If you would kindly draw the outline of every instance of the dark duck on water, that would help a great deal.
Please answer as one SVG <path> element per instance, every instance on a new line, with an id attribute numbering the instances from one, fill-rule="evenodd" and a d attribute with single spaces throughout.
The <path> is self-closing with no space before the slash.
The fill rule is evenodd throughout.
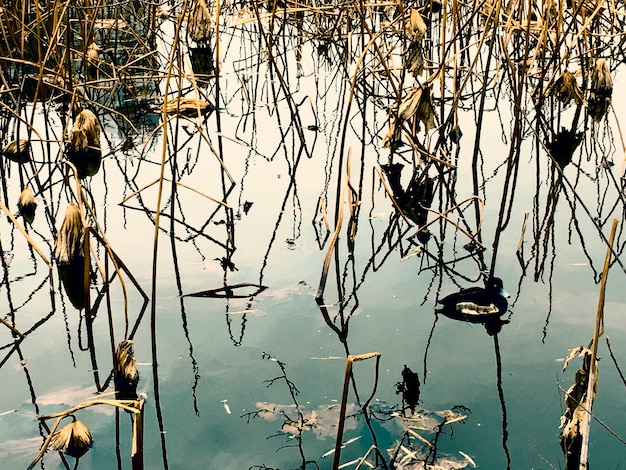
<path id="1" fill-rule="evenodd" d="M 503 287 L 503 283 L 501 279 L 496 277 L 490 277 L 485 284 L 485 288 L 479 287 L 471 287 L 449 295 L 439 300 L 435 312 L 440 313 L 450 318 L 465 321 L 484 324 L 489 334 L 493 334 L 499 332 L 504 322 L 499 318 L 505 314 L 508 308 L 507 294 Z"/>

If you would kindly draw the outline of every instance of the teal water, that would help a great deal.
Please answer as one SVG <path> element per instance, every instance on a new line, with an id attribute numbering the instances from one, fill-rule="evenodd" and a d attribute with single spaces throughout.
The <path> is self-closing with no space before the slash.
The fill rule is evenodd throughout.
<path id="1" fill-rule="evenodd" d="M 388 122 L 375 94 L 358 94 L 348 109 L 349 76 L 324 67 L 311 44 L 303 45 L 302 75 L 288 77 L 292 101 L 286 101 L 275 75 L 243 49 L 257 45 L 224 48 L 219 131 L 214 113 L 202 120 L 172 119 L 169 124 L 165 175 L 186 185 L 165 184 L 156 260 L 155 297 L 147 304 L 126 276 L 129 321 L 140 375 L 139 391 L 145 398 L 145 469 L 331 468 L 347 354 L 380 353 L 380 358 L 355 363 L 343 440 L 351 442 L 342 450 L 341 461 L 352 469 L 373 445 L 384 458 L 367 462 L 390 469 L 390 449 L 395 449 L 405 433 L 399 418 L 403 401 L 395 390 L 405 364 L 420 375 L 420 412 L 439 423 L 436 412 L 453 409 L 467 417 L 441 428 L 432 457 L 444 468 L 535 469 L 565 468 L 558 432 L 565 397 L 580 359 L 561 372 L 569 350 L 592 340 L 605 246 L 583 204 L 602 221 L 601 230 L 607 238 L 612 217 L 619 217 L 617 254 L 623 249 L 623 195 L 609 176 L 621 181 L 621 158 L 612 116 L 589 130 L 575 164 L 564 169 L 567 179 L 578 184 L 559 196 L 552 234 L 533 222 L 548 213 L 551 164 L 543 150 L 535 153 L 531 125 L 522 146 L 518 179 L 510 178 L 515 199 L 502 194 L 511 133 L 510 115 L 487 114 L 480 157 L 479 195 L 484 203 L 482 227 L 483 260 L 462 248 L 470 239 L 454 227 L 455 214 L 445 223 L 436 215 L 473 195 L 472 172 L 473 114 L 470 108 L 459 115 L 463 130 L 456 169 L 428 166 L 437 183 L 430 219 L 432 238 L 424 245 L 414 241 L 415 224 L 399 219 L 375 169 L 389 161 L 389 150 L 380 147 Z M 12 223 L 3 217 L 0 228 L 3 254 L 13 256 L 4 268 L 5 280 L 0 291 L 5 319 L 14 311 L 16 328 L 29 332 L 17 349 L 7 328 L 0 326 L 3 358 L 0 369 L 0 451 L 5 469 L 27 468 L 47 435 L 36 418 L 67 409 L 91 398 L 112 369 L 110 328 L 104 299 L 93 322 L 97 376 L 86 343 L 85 323 L 60 286 L 56 269 L 50 273 Z M 118 122 L 103 115 L 105 140 L 101 170 L 84 184 L 108 242 L 150 298 L 152 283 L 156 186 L 141 189 L 158 179 L 163 133 L 160 129 L 145 154 L 140 151 L 151 129 L 134 136 L 135 149 L 123 154 Z M 613 262 L 606 289 L 605 330 L 600 345 L 600 375 L 590 439 L 590 466 L 616 470 L 624 460 L 623 392 L 623 384 L 604 338 L 608 336 L 618 365 L 626 354 L 622 309 L 626 303 L 623 267 Z M 478 284 L 482 265 L 494 267 L 511 296 L 502 332 L 490 337 L 482 326 L 434 315 L 435 300 L 460 288 Z M 116 430 L 116 413 L 106 405 L 76 412 L 94 436 L 93 448 L 79 461 L 79 469 L 130 468 L 130 417 L 122 411 Z M 58 229 L 70 196 L 59 175 L 41 163 L 56 183 L 37 196 L 40 207 L 49 206 L 51 218 L 39 211 L 30 234 L 51 260 L 54 247 L 52 224 Z M 350 184 L 359 202 L 351 226 L 347 192 L 337 242 L 330 254 L 321 310 L 316 300 L 335 228 L 337 189 L 346 188 L 349 148 Z M 199 298 L 182 295 L 242 283 L 266 285 L 264 292 L 240 299 Z M 124 298 L 121 285 L 114 280 L 109 290 L 115 343 L 125 337 Z M 45 468 L 73 468 L 74 460 L 50 451 L 39 465 Z M 511 202 L 510 220 L 494 248 L 501 199 Z M 10 163 L 9 200 L 14 202 L 20 189 L 16 164 Z M 592 145 L 600 145 L 616 165 L 604 170 Z M 473 234 L 478 225 L 471 205 L 462 213 Z M 429 450 L 422 440 L 401 440 L 418 454 Z M 490 105 L 510 113 L 508 101 L 488 96 Z M 155 312 L 156 359 L 152 354 L 151 309 Z M 521 236 L 524 242 L 525 273 L 516 255 Z M 317 209 L 321 197 L 327 210 L 328 232 Z M 295 60 L 291 41 L 283 51 L 287 62 Z M 413 431 L 434 442 L 432 428 Z M 298 104 L 300 122 L 295 122 L 288 105 Z M 221 137 L 223 165 L 213 153 Z M 102 275 L 91 289 L 93 297 L 103 286 Z M 532 275 L 541 262 L 546 267 L 536 280 Z M 104 264 L 104 245 L 93 254 Z M 414 460 L 396 468 L 422 468 Z M 347 123 L 345 149 L 341 147 L 341 132 Z M 527 212 L 530 220 L 522 236 L 522 225 Z M 226 202 L 226 209 L 204 195 Z M 243 89 L 242 76 L 254 87 Z"/>

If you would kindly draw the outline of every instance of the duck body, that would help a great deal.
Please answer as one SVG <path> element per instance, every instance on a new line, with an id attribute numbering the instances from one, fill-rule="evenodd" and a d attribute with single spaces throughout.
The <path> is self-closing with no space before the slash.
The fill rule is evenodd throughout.
<path id="1" fill-rule="evenodd" d="M 484 323 L 490 320 L 497 319 L 506 313 L 508 307 L 507 294 L 504 290 L 502 280 L 498 278 L 490 278 L 486 283 L 485 288 L 479 287 L 471 287 L 449 295 L 439 300 L 438 304 L 440 304 L 435 311 L 451 318 L 467 321 L 474 323 Z"/>

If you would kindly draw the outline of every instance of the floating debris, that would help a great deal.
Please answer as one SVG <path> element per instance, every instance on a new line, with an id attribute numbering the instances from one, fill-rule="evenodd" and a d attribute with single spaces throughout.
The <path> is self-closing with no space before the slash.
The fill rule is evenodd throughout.
<path id="1" fill-rule="evenodd" d="M 213 109 L 209 103 L 203 100 L 199 99 L 184 97 L 179 97 L 167 101 L 165 108 L 166 115 L 177 115 L 188 117 L 197 117 L 205 114 Z"/>
<path id="2" fill-rule="evenodd" d="M 23 218 L 26 223 L 31 224 L 34 220 L 37 203 L 35 200 L 34 194 L 30 186 L 26 186 L 22 191 L 19 196 L 17 204 L 20 214 Z"/>
<path id="3" fill-rule="evenodd" d="M 91 433 L 83 423 L 72 416 L 73 422 L 68 424 L 58 431 L 53 434 L 50 440 L 49 447 L 77 459 L 81 457 L 91 448 L 93 440 Z"/>
<path id="4" fill-rule="evenodd" d="M 30 142 L 26 139 L 20 139 L 18 140 L 14 140 L 10 142 L 3 148 L 2 152 L 5 157 L 10 160 L 14 162 L 22 164 L 27 162 L 31 159 Z"/>

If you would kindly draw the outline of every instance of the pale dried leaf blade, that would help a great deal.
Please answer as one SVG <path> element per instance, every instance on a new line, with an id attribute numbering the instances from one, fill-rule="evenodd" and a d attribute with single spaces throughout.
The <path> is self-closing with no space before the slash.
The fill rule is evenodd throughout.
<path id="1" fill-rule="evenodd" d="M 401 121 L 395 119 L 390 122 L 388 132 L 382 140 L 381 145 L 384 148 L 393 148 L 397 142 L 401 140 L 402 125 Z"/>
<path id="2" fill-rule="evenodd" d="M 583 346 L 579 346 L 579 347 L 571 349 L 570 350 L 568 355 L 565 359 L 563 369 L 563 373 L 566 370 L 570 360 L 576 357 L 583 356 L 583 355 L 591 352 L 589 349 Z"/>
<path id="3" fill-rule="evenodd" d="M 415 114 L 419 108 L 422 97 L 423 91 L 423 87 L 417 86 L 412 89 L 400 104 L 398 111 L 398 120 L 402 121 L 406 120 Z"/>
<path id="4" fill-rule="evenodd" d="M 412 8 L 411 10 L 409 26 L 409 32 L 413 40 L 417 41 L 421 40 L 424 36 L 427 30 L 427 26 L 423 18 L 418 9 Z"/>

